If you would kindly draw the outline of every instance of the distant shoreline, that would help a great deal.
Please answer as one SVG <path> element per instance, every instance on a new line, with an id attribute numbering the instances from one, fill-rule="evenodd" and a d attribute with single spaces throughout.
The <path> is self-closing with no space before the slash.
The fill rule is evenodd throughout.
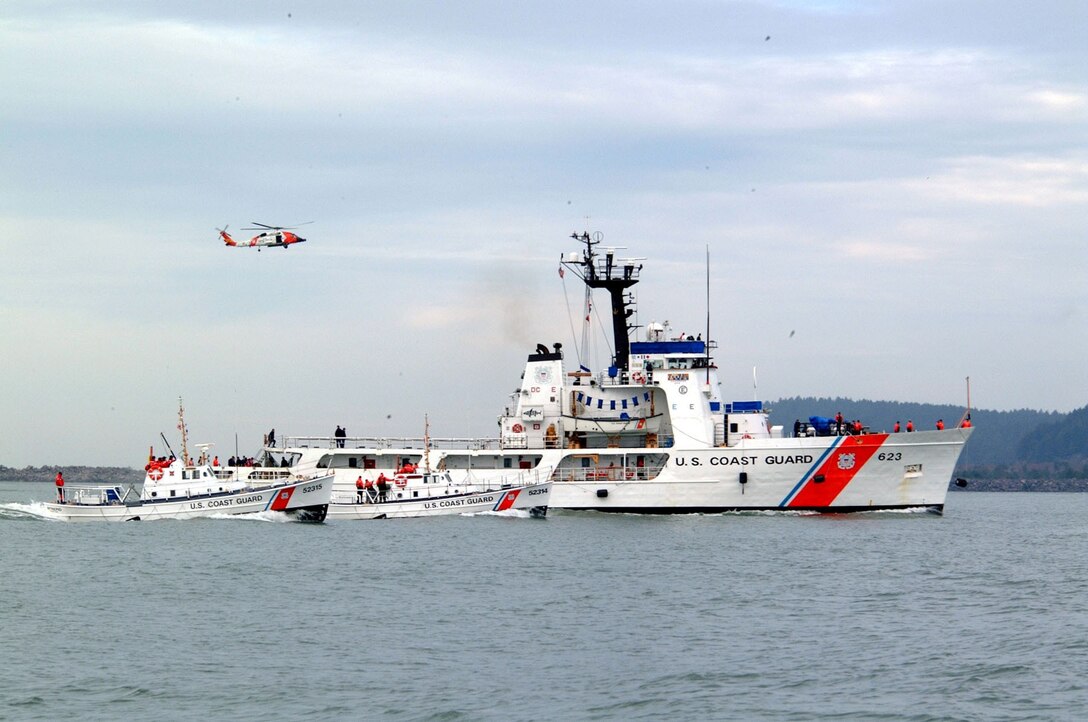
<path id="1" fill-rule="evenodd" d="M 1082 492 L 1088 491 L 1088 479 L 986 479 L 974 480 L 967 478 L 968 484 L 966 488 L 961 488 L 954 485 L 950 486 L 950 491 L 963 492 Z"/>
<path id="2" fill-rule="evenodd" d="M 127 467 L 52 466 L 27 467 L 20 469 L 0 465 L 0 482 L 53 482 L 58 471 L 63 473 L 66 482 L 76 484 L 97 484 L 112 483 L 129 484 L 143 482 L 145 470 Z"/>

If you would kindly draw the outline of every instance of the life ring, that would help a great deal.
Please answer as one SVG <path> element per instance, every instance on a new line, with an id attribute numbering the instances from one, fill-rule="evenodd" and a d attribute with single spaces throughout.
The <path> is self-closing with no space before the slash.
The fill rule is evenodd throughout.
<path id="1" fill-rule="evenodd" d="M 157 481 L 163 479 L 163 471 L 161 467 L 156 466 L 151 468 L 148 472 L 148 476 L 153 480 Z"/>
<path id="2" fill-rule="evenodd" d="M 645 383 L 647 377 L 641 372 L 634 372 L 631 377 L 633 382 L 640 384 Z"/>
<path id="3" fill-rule="evenodd" d="M 394 480 L 395 485 L 402 488 L 406 486 L 408 481 L 406 476 L 396 476 Z"/>
<path id="4" fill-rule="evenodd" d="M 744 439 L 750 439 L 752 438 L 751 435 L 747 434 L 745 434 L 741 437 Z"/>
<path id="5" fill-rule="evenodd" d="M 524 426 L 519 423 L 515 423 L 511 428 L 512 432 L 516 434 L 520 434 L 524 432 Z"/>

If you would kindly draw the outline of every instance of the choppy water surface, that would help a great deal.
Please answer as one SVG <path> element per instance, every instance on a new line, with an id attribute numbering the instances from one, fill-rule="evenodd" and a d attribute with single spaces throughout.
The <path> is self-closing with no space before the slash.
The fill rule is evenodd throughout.
<path id="1" fill-rule="evenodd" d="M 53 494 L 48 485 L 0 483 L 0 621 L 3 631 L 0 718 L 319 719 L 388 717 L 402 719 L 771 719 L 775 720 L 1082 719 L 1088 716 L 1088 494 L 952 494 L 944 517 L 914 513 L 826 516 L 769 514 L 662 517 L 554 513 L 544 520 L 484 516 L 303 525 L 242 518 L 102 524 L 41 521 L 24 513 L 31 502 Z"/>

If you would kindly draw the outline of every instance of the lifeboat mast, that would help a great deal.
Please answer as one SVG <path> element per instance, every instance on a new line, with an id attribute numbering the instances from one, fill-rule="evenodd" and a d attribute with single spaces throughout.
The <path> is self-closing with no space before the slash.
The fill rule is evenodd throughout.
<path id="1" fill-rule="evenodd" d="M 629 330 L 636 327 L 627 321 L 634 313 L 635 296 L 624 293 L 638 282 L 642 264 L 637 262 L 645 258 L 617 259 L 614 252 L 624 247 L 609 247 L 604 250 L 603 257 L 593 249 L 602 242 L 603 234 L 595 232 L 592 238 L 587 231 L 580 235 L 574 232 L 571 237 L 587 246 L 584 253 L 565 254 L 560 262 L 581 278 L 588 288 L 604 288 L 609 292 L 611 304 L 613 337 L 615 351 L 614 366 L 622 372 L 628 372 L 630 351 Z"/>

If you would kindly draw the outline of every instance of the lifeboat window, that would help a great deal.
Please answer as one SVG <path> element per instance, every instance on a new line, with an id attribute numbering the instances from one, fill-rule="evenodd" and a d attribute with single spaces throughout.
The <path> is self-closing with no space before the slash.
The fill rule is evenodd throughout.
<path id="1" fill-rule="evenodd" d="M 348 457 L 348 468 L 358 468 L 358 459 L 355 457 Z"/>
<path id="2" fill-rule="evenodd" d="M 417 491 L 413 491 L 413 496 L 414 498 L 419 496 L 419 492 Z"/>
<path id="3" fill-rule="evenodd" d="M 738 432 L 739 428 L 737 423 L 730 423 L 730 433 L 734 433 Z"/>
<path id="4" fill-rule="evenodd" d="M 503 459 L 503 468 L 512 468 L 512 459 L 508 457 Z"/>
<path id="5" fill-rule="evenodd" d="M 170 491 L 170 496 L 172 497 L 176 496 L 176 490 L 172 489 Z"/>

